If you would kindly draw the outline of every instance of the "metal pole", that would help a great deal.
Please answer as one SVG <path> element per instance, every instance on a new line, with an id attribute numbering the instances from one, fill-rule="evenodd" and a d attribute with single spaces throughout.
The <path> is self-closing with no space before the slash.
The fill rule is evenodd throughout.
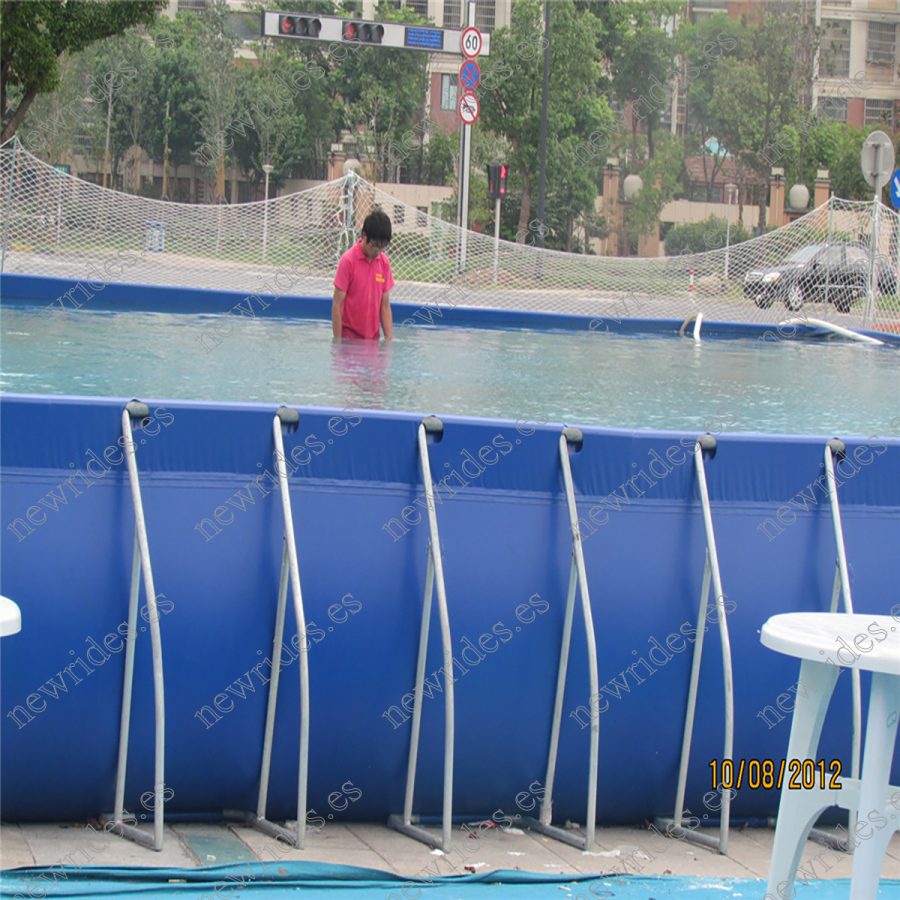
<path id="1" fill-rule="evenodd" d="M 496 286 L 498 279 L 499 249 L 500 219 L 501 200 L 498 196 L 495 201 L 495 218 L 494 241 L 494 255 L 493 282 Z"/>
<path id="2" fill-rule="evenodd" d="M 7 197 L 7 206 L 3 224 L 2 241 L 0 241 L 0 272 L 4 271 L 5 261 L 5 257 L 9 240 L 9 232 L 12 210 L 13 192 L 16 179 L 17 159 L 17 153 L 19 145 L 18 137 L 14 137 L 12 143 L 12 159 L 9 172 L 9 187 Z"/>
<path id="3" fill-rule="evenodd" d="M 868 295 L 863 318 L 863 327 L 867 327 L 871 322 L 876 310 L 877 286 L 877 269 L 875 264 L 878 250 L 878 231 L 880 204 L 880 190 L 873 195 L 873 207 L 872 234 L 869 258 L 868 287 Z M 880 149 L 877 144 L 874 148 L 875 159 L 873 168 L 876 173 L 878 172 Z"/>
<path id="4" fill-rule="evenodd" d="M 268 208 L 269 192 L 269 182 L 270 174 L 273 168 L 269 163 L 263 165 L 263 169 L 265 174 L 265 197 L 264 212 L 263 235 L 263 262 L 267 262 L 268 219 L 269 207 Z"/>
<path id="5" fill-rule="evenodd" d="M 469 179 L 471 148 L 471 125 L 463 124 L 463 151 L 461 169 L 462 201 L 461 205 L 459 271 L 464 272 L 466 267 L 469 197 Z"/>
<path id="6" fill-rule="evenodd" d="M 550 65 L 551 4 L 549 0 L 545 1 L 545 45 L 543 57 L 543 75 L 540 130 L 538 212 L 539 229 L 537 247 L 544 248 L 545 220 L 546 171 L 548 102 Z"/>
<path id="7" fill-rule="evenodd" d="M 460 272 L 464 272 L 466 265 L 469 198 L 469 179 L 471 148 L 471 126 L 463 123 L 461 135 L 461 156 L 459 193 L 460 193 L 459 219 L 460 235 L 460 250 L 458 260 L 458 268 Z M 469 0 L 467 7 L 466 25 L 471 27 L 475 27 L 476 7 L 475 0 Z"/>

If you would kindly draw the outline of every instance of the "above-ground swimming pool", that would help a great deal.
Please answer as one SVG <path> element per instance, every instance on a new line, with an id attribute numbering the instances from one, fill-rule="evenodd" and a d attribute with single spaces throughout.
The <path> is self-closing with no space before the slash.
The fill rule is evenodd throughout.
<path id="1" fill-rule="evenodd" d="M 829 608 L 836 546 L 822 476 L 824 441 L 836 434 L 848 448 L 837 469 L 856 611 L 888 614 L 900 600 L 900 407 L 897 402 L 897 348 L 780 339 L 773 329 L 732 329 L 729 340 L 676 338 L 677 322 L 639 336 L 633 324 L 469 313 L 466 327 L 404 329 L 388 351 L 370 345 L 330 346 L 326 300 L 280 299 L 304 320 L 209 315 L 241 300 L 220 292 L 184 292 L 185 315 L 171 313 L 178 292 L 143 287 L 134 312 L 46 310 L 72 284 L 4 277 L 3 331 L 2 465 L 3 563 L 0 590 L 23 608 L 23 632 L 2 642 L 4 815 L 10 820 L 84 818 L 112 809 L 133 517 L 119 441 L 122 407 L 134 395 L 149 403 L 150 417 L 136 433 L 143 497 L 160 606 L 166 694 L 167 815 L 206 815 L 255 806 L 282 537 L 281 501 L 274 485 L 272 415 L 282 402 L 299 407 L 299 424 L 284 434 L 310 648 L 310 808 L 323 810 L 336 790 L 349 801 L 334 818 L 379 819 L 402 808 L 427 538 L 416 432 L 423 413 L 441 414 L 444 432 L 430 447 L 455 662 L 456 722 L 455 811 L 467 815 L 523 812 L 544 774 L 571 550 L 558 447 L 563 422 L 583 427 L 583 442 L 570 453 L 599 651 L 601 724 L 598 821 L 633 822 L 672 812 L 692 646 L 707 631 L 687 801 L 695 816 L 718 817 L 709 764 L 723 752 L 722 670 L 716 623 L 695 621 L 706 546 L 691 452 L 698 432 L 715 431 L 719 443 L 706 463 L 734 660 L 737 758 L 784 758 L 798 664 L 759 645 L 759 627 L 775 612 Z M 554 818 L 582 820 L 585 806 L 589 696 L 584 635 L 576 622 L 564 707 Z M 288 614 L 269 814 L 289 818 L 296 802 L 298 707 L 295 624 Z M 441 810 L 444 684 L 438 636 L 432 628 L 415 809 L 427 815 Z M 139 634 L 127 802 L 132 810 L 153 786 L 153 720 L 148 635 Z M 849 686 L 840 679 L 820 754 L 849 764 Z M 746 820 L 774 814 L 777 795 L 745 788 L 733 800 L 733 815 Z M 136 289 L 110 285 L 96 297 L 108 307 L 127 308 Z M 497 328 L 504 322 L 552 329 Z"/>

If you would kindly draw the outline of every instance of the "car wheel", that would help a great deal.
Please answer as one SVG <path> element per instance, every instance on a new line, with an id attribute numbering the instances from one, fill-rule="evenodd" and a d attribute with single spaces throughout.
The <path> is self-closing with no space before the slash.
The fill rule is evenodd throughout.
<path id="1" fill-rule="evenodd" d="M 844 313 L 850 312 L 851 307 L 858 294 L 857 290 L 852 288 L 846 288 L 837 293 L 835 297 L 834 304 L 837 311 Z"/>
<path id="2" fill-rule="evenodd" d="M 754 298 L 755 305 L 761 309 L 767 309 L 772 306 L 773 300 L 773 296 L 769 293 L 759 293 Z"/>
<path id="3" fill-rule="evenodd" d="M 789 287 L 784 302 L 788 310 L 793 311 L 798 311 L 802 308 L 804 300 L 803 292 L 799 284 L 794 284 Z"/>
<path id="4" fill-rule="evenodd" d="M 897 285 L 895 277 L 889 272 L 883 272 L 878 279 L 878 283 L 879 291 L 882 296 L 891 296 L 897 293 Z"/>

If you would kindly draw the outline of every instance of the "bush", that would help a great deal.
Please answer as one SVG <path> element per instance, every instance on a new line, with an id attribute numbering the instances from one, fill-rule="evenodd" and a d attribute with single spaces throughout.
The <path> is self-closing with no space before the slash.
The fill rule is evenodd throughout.
<path id="1" fill-rule="evenodd" d="M 675 256 L 687 253 L 699 253 L 726 247 L 727 223 L 725 219 L 711 216 L 701 222 L 676 225 L 669 230 L 664 242 L 666 256 Z M 750 235 L 740 223 L 734 223 L 730 230 L 730 244 L 733 245 L 749 239 Z"/>

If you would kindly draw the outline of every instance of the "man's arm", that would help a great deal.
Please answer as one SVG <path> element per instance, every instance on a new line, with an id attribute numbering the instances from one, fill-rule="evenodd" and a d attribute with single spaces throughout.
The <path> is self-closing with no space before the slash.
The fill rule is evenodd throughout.
<path id="1" fill-rule="evenodd" d="M 390 291 L 383 293 L 382 298 L 380 312 L 380 319 L 383 333 L 386 341 L 392 340 L 393 332 L 392 313 L 390 305 Z"/>
<path id="2" fill-rule="evenodd" d="M 343 303 L 347 293 L 336 288 L 333 294 L 332 315 L 332 324 L 333 338 L 337 339 L 342 336 L 342 313 Z"/>

